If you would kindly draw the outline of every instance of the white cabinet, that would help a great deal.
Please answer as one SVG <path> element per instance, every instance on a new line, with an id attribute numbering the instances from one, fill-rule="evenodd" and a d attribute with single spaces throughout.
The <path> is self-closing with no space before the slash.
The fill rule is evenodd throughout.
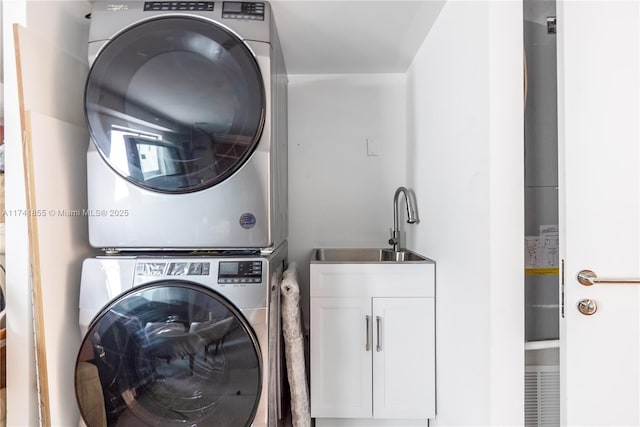
<path id="1" fill-rule="evenodd" d="M 321 298 L 312 298 L 311 305 L 311 395 L 312 417 L 323 417 L 368 418 L 372 413 L 372 381 L 371 332 L 367 338 L 367 319 L 369 323 L 369 333 L 371 322 L 371 300 L 367 298 Z M 364 349 L 369 341 L 369 351 Z"/>
<path id="2" fill-rule="evenodd" d="M 400 420 L 415 419 L 424 420 L 435 417 L 435 363 L 434 292 L 433 263 L 410 265 L 311 264 L 311 415 L 317 419 L 377 419 Z"/>
<path id="3" fill-rule="evenodd" d="M 374 346 L 372 350 L 373 362 L 373 418 L 418 418 L 422 419 L 433 418 L 435 411 L 434 314 L 434 298 L 373 298 Z"/>

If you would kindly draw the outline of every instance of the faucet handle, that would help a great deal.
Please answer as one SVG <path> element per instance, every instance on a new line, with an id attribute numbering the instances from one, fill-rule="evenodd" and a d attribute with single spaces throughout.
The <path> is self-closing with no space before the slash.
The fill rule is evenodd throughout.
<path id="1" fill-rule="evenodd" d="M 398 243 L 396 234 L 393 229 L 390 228 L 390 239 L 388 240 L 388 244 L 393 245 L 394 245 Z"/>

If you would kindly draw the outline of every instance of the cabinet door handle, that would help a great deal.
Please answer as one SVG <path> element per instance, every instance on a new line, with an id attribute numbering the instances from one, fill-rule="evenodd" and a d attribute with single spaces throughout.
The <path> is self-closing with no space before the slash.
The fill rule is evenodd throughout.
<path id="1" fill-rule="evenodd" d="M 382 319 L 380 316 L 376 316 L 377 336 L 376 352 L 381 352 L 382 350 L 381 331 Z"/>
<path id="2" fill-rule="evenodd" d="M 365 345 L 365 349 L 367 352 L 370 351 L 371 347 L 370 342 L 371 330 L 370 332 L 371 326 L 371 320 L 369 315 L 365 315 L 366 340 Z"/>

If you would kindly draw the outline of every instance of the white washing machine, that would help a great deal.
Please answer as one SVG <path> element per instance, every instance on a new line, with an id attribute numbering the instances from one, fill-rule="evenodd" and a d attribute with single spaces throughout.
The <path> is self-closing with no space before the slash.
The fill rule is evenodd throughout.
<path id="1" fill-rule="evenodd" d="M 208 427 L 281 426 L 287 404 L 283 405 L 284 373 L 281 354 L 280 299 L 279 283 L 285 264 L 286 244 L 267 257 L 254 256 L 178 257 L 146 256 L 107 256 L 84 260 L 80 296 L 80 323 L 83 339 L 76 363 L 76 397 L 84 423 L 89 427 L 194 426 Z"/>
<path id="2" fill-rule="evenodd" d="M 120 250 L 177 250 L 209 248 L 259 248 L 268 253 L 286 239 L 288 230 L 287 207 L 287 77 L 279 40 L 269 4 L 265 2 L 203 1 L 129 1 L 119 2 L 95 1 L 91 16 L 89 50 L 90 70 L 86 84 L 85 109 L 91 140 L 87 156 L 89 241 L 93 247 Z"/>

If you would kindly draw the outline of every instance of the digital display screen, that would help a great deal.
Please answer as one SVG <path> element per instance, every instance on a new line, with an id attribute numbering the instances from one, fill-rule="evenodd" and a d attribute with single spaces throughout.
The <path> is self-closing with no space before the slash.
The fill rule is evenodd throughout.
<path id="1" fill-rule="evenodd" d="M 238 269 L 238 263 L 236 262 L 220 262 L 219 265 L 219 274 L 222 275 L 238 275 L 239 270 Z"/>
<path id="2" fill-rule="evenodd" d="M 223 7 L 223 11 L 226 12 L 238 13 L 242 11 L 242 2 L 224 2 Z"/>

